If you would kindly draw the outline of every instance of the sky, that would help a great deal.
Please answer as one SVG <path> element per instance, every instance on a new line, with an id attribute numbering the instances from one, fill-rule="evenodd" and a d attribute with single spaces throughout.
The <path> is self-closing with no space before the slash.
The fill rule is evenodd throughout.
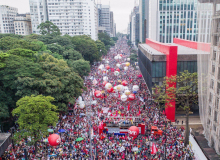
<path id="1" fill-rule="evenodd" d="M 110 3 L 110 10 L 113 11 L 114 15 L 114 20 L 116 24 L 116 31 L 119 32 L 127 33 L 127 28 L 129 20 L 129 16 L 134 6 L 135 2 L 135 0 L 97 0 L 95 1 L 98 2 L 104 5 L 109 5 Z M 29 0 L 0 0 L 0 5 L 6 5 L 18 8 L 18 12 L 21 13 L 26 13 L 30 11 L 29 4 Z M 139 0 L 136 0 L 137 1 Z"/>

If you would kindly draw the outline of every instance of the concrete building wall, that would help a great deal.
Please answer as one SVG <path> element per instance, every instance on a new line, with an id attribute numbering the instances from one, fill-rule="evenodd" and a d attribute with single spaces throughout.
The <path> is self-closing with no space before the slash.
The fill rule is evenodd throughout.
<path id="1" fill-rule="evenodd" d="M 15 33 L 14 28 L 14 19 L 18 12 L 18 9 L 13 7 L 11 7 L 4 5 L 0 5 L 0 33 Z"/>
<path id="2" fill-rule="evenodd" d="M 30 10 L 31 19 L 32 27 L 32 32 L 36 34 L 40 34 L 39 31 L 39 29 L 37 29 L 38 25 L 48 20 L 47 4 L 47 0 L 29 0 Z"/>
<path id="3" fill-rule="evenodd" d="M 30 14 L 17 14 L 17 15 L 14 20 L 14 26 L 15 34 L 20 35 L 28 35 L 32 33 L 31 19 Z"/>
<path id="4" fill-rule="evenodd" d="M 203 101 L 205 101 L 206 106 L 203 105 L 202 112 L 202 121 L 204 129 L 204 134 L 209 143 L 209 146 L 214 147 L 216 151 L 219 155 L 220 153 L 220 108 L 219 104 L 220 94 L 220 33 L 220 1 L 218 0 L 199 0 L 199 2 L 203 3 L 208 7 L 208 3 L 212 2 L 212 7 L 213 12 L 212 17 L 211 40 L 211 44 L 210 55 L 208 58 L 207 65 L 205 66 L 208 71 L 208 73 L 203 77 L 201 77 L 207 81 L 203 82 L 206 83 L 207 88 L 204 89 L 206 89 L 203 97 Z M 201 35 L 202 39 L 203 35 L 200 31 Z M 200 28 L 205 29 L 205 26 Z M 207 29 L 206 31 L 202 31 L 208 33 Z M 206 23 L 202 24 L 208 26 L 207 25 Z M 206 39 L 205 36 L 204 39 Z M 204 62 L 203 65 L 204 67 Z"/>

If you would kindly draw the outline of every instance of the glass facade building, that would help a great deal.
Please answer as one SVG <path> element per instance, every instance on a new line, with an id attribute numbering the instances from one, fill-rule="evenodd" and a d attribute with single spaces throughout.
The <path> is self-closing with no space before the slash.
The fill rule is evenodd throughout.
<path id="1" fill-rule="evenodd" d="M 148 9 L 144 11 L 146 23 L 146 28 L 143 24 L 143 18 L 141 23 L 142 23 L 140 31 L 142 30 L 142 34 L 149 38 L 159 42 L 168 43 L 173 43 L 173 38 L 178 38 L 193 41 L 197 41 L 206 43 L 210 43 L 211 41 L 210 37 L 212 8 L 210 4 L 201 3 L 197 0 L 146 0 L 142 2 Z M 143 29 L 147 28 L 146 29 L 146 33 L 143 33 Z M 139 7 L 142 8 L 144 7 Z"/>
<path id="2" fill-rule="evenodd" d="M 165 43 L 172 43 L 173 38 L 178 38 L 185 39 L 193 41 L 197 41 L 198 38 L 197 33 L 197 0 L 160 0 L 159 3 L 159 18 L 160 22 L 159 24 L 160 30 L 159 37 L 159 41 Z"/>

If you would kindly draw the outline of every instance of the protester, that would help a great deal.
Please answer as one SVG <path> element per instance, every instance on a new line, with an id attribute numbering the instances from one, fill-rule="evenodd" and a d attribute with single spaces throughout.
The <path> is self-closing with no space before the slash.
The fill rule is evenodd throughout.
<path id="1" fill-rule="evenodd" d="M 46 137 L 42 137 L 41 143 L 38 143 L 39 153 L 35 154 L 35 149 L 33 145 L 28 146 L 30 139 L 21 141 L 19 144 L 14 145 L 14 149 L 12 149 L 12 145 L 9 146 L 2 159 L 25 159 L 24 147 L 27 149 L 28 160 L 43 159 L 41 160 L 48 159 L 71 160 L 71 159 L 84 160 L 90 159 L 89 123 L 92 123 L 92 155 L 93 159 L 100 160 L 160 160 L 164 159 L 177 160 L 190 160 L 195 158 L 189 147 L 184 147 L 184 128 L 179 129 L 173 127 L 161 110 L 159 119 L 159 111 L 156 107 L 156 104 L 152 102 L 152 98 L 143 78 L 136 76 L 141 74 L 139 70 L 132 66 L 128 66 L 128 70 L 124 70 L 126 60 L 129 58 L 130 52 L 126 38 L 119 38 L 117 44 L 111 48 L 107 56 L 102 57 L 103 61 L 98 64 L 91 66 L 91 72 L 85 81 L 85 86 L 87 89 L 75 105 L 69 104 L 68 103 L 69 113 L 65 115 L 60 115 L 58 124 L 54 127 L 48 127 L 54 130 L 54 133 L 58 133 L 58 129 L 65 129 L 65 133 L 60 133 L 61 139 L 61 143 L 55 147 L 50 146 L 47 142 L 43 142 Z M 127 134 L 117 135 L 113 133 L 108 133 L 106 129 L 99 135 L 99 123 L 104 123 L 108 125 L 117 126 L 123 125 L 132 126 L 140 123 L 145 124 L 145 134 L 143 135 L 139 134 L 137 138 L 134 139 Z M 121 99 L 122 93 L 115 91 L 115 93 L 108 93 L 103 84 L 103 76 L 108 76 L 108 82 L 115 87 L 125 80 L 128 82 L 127 87 L 131 93 L 133 85 L 139 85 L 139 90 L 135 95 L 135 100 L 123 102 Z M 91 115 L 89 120 L 86 115 L 86 108 L 81 109 L 78 103 L 83 100 L 88 102 L 91 98 L 94 103 L 90 106 L 86 106 L 88 111 Z M 151 133 L 151 126 L 157 126 L 164 133 L 160 136 L 156 136 Z M 103 97 L 101 98 L 90 97 L 90 92 L 93 92 L 99 90 L 103 92 Z M 111 66 L 109 70 L 99 70 L 100 63 Z M 151 147 L 153 143 L 156 145 L 157 152 L 155 154 L 151 154 Z M 118 68 L 121 70 L 118 76 L 114 75 L 114 71 Z M 118 60 L 113 59 L 119 54 L 123 54 L 122 58 Z M 85 139 L 78 142 L 75 141 L 79 136 Z M 117 62 L 121 67 L 116 67 Z"/>

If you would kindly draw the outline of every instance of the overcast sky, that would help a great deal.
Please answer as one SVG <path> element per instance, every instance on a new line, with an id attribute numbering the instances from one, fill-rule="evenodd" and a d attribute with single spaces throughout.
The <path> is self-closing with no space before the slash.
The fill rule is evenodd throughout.
<path id="1" fill-rule="evenodd" d="M 100 3 L 106 5 L 106 4 L 110 4 L 111 10 L 112 11 L 114 12 L 114 19 L 116 24 L 116 28 L 117 32 L 122 32 L 126 33 L 129 20 L 129 15 L 131 12 L 134 6 L 134 2 L 135 0 L 96 0 L 97 3 L 97 1 Z M 6 5 L 18 8 L 18 12 L 21 13 L 26 13 L 30 11 L 29 4 L 29 0 L 0 0 L 0 5 Z M 139 0 L 136 0 L 137 1 Z"/>

